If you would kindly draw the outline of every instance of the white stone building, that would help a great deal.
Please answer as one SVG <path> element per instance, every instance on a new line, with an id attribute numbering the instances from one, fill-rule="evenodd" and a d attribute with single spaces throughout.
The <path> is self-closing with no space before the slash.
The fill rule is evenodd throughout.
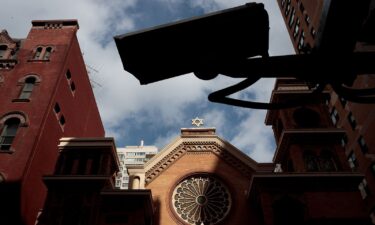
<path id="1" fill-rule="evenodd" d="M 120 164 L 120 170 L 117 176 L 116 181 L 116 188 L 121 189 L 128 189 L 129 180 L 129 176 L 127 170 L 127 165 L 141 165 L 148 161 L 151 158 L 156 154 L 157 154 L 158 150 L 156 146 L 145 146 L 143 140 L 142 140 L 139 146 L 127 146 L 123 148 L 117 148 L 117 153 L 119 158 Z"/>

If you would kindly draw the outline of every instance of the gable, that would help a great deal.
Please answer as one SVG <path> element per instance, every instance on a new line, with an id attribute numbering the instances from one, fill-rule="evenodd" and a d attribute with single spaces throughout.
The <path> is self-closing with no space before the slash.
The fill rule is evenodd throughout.
<path id="1" fill-rule="evenodd" d="M 206 137 L 182 137 L 178 138 L 150 160 L 149 162 L 144 165 L 145 177 L 145 185 L 150 183 L 172 165 L 187 154 L 202 154 L 209 153 L 213 154 L 221 160 L 222 160 L 241 173 L 245 178 L 251 178 L 252 174 L 258 169 L 258 163 L 257 163 L 232 145 L 216 136 L 216 135 Z M 190 163 L 193 168 L 195 166 L 194 161 Z"/>
<path id="2" fill-rule="evenodd" d="M 0 33 L 0 44 L 13 45 L 17 44 L 16 43 L 9 35 L 7 31 L 6 30 L 2 30 Z"/>

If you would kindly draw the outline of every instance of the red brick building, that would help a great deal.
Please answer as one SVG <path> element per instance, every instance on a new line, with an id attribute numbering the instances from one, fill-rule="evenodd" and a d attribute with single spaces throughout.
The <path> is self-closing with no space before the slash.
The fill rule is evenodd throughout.
<path id="1" fill-rule="evenodd" d="M 105 138 L 62 138 L 59 146 L 60 154 L 54 173 L 43 178 L 48 190 L 48 197 L 42 213 L 38 220 L 38 225 L 72 225 L 77 224 L 108 225 L 112 224 L 123 225 L 154 224 L 159 225 L 218 224 L 243 225 L 247 224 L 264 225 L 302 224 L 311 225 L 327 224 L 336 225 L 347 225 L 370 224 L 370 219 L 365 211 L 365 207 L 356 185 L 363 179 L 363 175 L 351 171 L 346 161 L 339 139 L 343 132 L 332 125 L 327 114 L 320 117 L 319 126 L 301 127 L 293 121 L 291 117 L 298 117 L 301 110 L 317 110 L 322 101 L 307 108 L 283 111 L 268 117 L 267 121 L 280 121 L 286 126 L 282 135 L 277 135 L 280 145 L 277 150 L 274 161 L 288 166 L 286 171 L 274 163 L 257 163 L 232 145 L 216 135 L 214 128 L 189 128 L 181 129 L 181 135 L 168 144 L 165 148 L 144 165 L 129 165 L 130 186 L 128 190 L 117 190 L 114 185 L 115 173 L 119 167 L 113 139 Z"/>
<path id="2" fill-rule="evenodd" d="M 96 104 L 89 79 L 76 36 L 79 27 L 76 20 L 58 20 L 54 21 L 33 21 L 31 30 L 25 39 L 14 39 L 4 29 L 0 34 L 0 176 L 0 194 L 1 198 L 0 211 L 0 223 L 6 225 L 13 225 L 22 224 L 33 225 L 46 197 L 46 188 L 41 179 L 42 175 L 51 174 L 55 166 L 58 153 L 57 145 L 60 138 L 64 136 L 87 137 L 93 136 L 98 137 L 104 136 L 104 130 Z"/>
<path id="3" fill-rule="evenodd" d="M 333 125 L 344 130 L 345 132 L 341 139 L 341 143 L 345 150 L 345 155 L 350 166 L 353 171 L 358 171 L 366 176 L 358 185 L 363 199 L 366 206 L 366 213 L 371 216 L 373 222 L 375 225 L 375 159 L 374 155 L 375 143 L 375 104 L 360 104 L 348 101 L 334 92 L 329 90 L 330 94 L 327 102 L 330 115 Z M 331 1 L 319 0 L 315 1 L 303 0 L 278 0 L 279 5 L 293 44 L 297 53 L 303 53 L 303 48 L 307 46 L 314 47 L 317 40 L 316 33 L 320 26 L 320 19 L 325 6 Z M 368 15 L 362 15 L 366 18 L 361 31 L 357 36 L 357 42 L 355 47 L 355 51 L 375 51 L 375 40 L 374 36 L 375 24 L 375 1 L 371 0 L 369 1 Z M 375 86 L 375 79 L 373 75 L 359 75 L 354 82 L 353 88 L 369 88 Z M 346 24 L 342 21 L 341 37 L 345 39 L 347 33 L 345 28 L 349 29 L 350 24 Z M 346 16 L 350 19 L 350 12 Z"/>

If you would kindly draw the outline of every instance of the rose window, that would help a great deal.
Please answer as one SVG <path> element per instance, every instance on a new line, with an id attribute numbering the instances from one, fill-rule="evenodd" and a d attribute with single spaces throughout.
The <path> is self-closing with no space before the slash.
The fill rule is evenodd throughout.
<path id="1" fill-rule="evenodd" d="M 231 196 L 226 186 L 215 178 L 202 176 L 194 176 L 186 179 L 179 183 L 174 189 L 172 199 L 173 209 L 181 219 L 189 224 L 208 225 L 215 224 L 224 219 L 224 218 L 229 212 L 231 204 Z"/>

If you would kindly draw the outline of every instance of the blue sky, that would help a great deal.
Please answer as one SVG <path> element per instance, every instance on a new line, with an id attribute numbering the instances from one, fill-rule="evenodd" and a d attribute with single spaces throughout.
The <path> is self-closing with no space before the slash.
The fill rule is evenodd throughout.
<path id="1" fill-rule="evenodd" d="M 191 127 L 191 119 L 197 116 L 204 119 L 205 127 L 216 127 L 218 134 L 254 159 L 262 162 L 271 161 L 275 147 L 272 130 L 264 125 L 265 111 L 261 110 L 253 110 L 212 103 L 207 100 L 208 94 L 241 81 L 221 76 L 209 81 L 203 81 L 190 74 L 160 82 L 143 86 L 130 74 L 124 71 L 114 42 L 113 36 L 174 21 L 245 4 L 248 1 L 236 0 L 109 0 L 105 1 L 95 0 L 67 0 L 61 1 L 39 0 L 28 1 L 20 0 L 0 0 L 1 5 L 8 5 L 0 8 L 0 29 L 7 29 L 9 34 L 13 37 L 18 38 L 26 37 L 31 25 L 31 20 L 42 19 L 78 19 L 80 26 L 78 37 L 86 64 L 93 69 L 89 69 L 96 99 L 106 131 L 106 135 L 115 137 L 117 146 L 136 145 L 143 139 L 146 145 L 156 145 L 160 149 L 178 135 L 181 127 Z M 292 54 L 292 47 L 275 0 L 265 0 L 256 2 L 263 2 L 270 17 L 270 55 L 279 55 Z M 266 79 L 259 82 L 250 88 L 234 95 L 237 98 L 249 98 L 260 101 L 269 101 L 271 91 L 275 82 L 271 79 Z"/>

